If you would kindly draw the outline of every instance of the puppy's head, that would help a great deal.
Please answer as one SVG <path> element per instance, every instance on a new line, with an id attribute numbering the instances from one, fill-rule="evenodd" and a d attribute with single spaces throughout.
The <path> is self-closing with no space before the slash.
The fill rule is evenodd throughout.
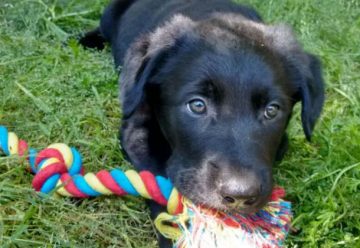
<path id="1" fill-rule="evenodd" d="M 302 122 L 306 137 L 310 139 L 314 125 L 320 113 L 324 98 L 322 76 L 318 60 L 302 50 L 287 27 L 283 26 L 269 26 L 249 21 L 236 15 L 218 15 L 205 21 L 195 22 L 180 15 L 154 32 L 139 39 L 130 49 L 127 55 L 121 77 L 121 89 L 123 112 L 122 145 L 131 162 L 139 169 L 148 169 L 169 177 L 180 192 L 193 201 L 224 210 L 237 210 L 243 212 L 252 212 L 263 206 L 272 190 L 272 166 L 281 145 L 294 104 L 300 100 L 302 104 Z"/>

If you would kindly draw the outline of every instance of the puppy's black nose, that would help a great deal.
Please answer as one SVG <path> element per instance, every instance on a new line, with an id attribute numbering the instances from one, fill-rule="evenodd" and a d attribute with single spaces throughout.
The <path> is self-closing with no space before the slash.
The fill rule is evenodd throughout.
<path id="1" fill-rule="evenodd" d="M 234 191 L 225 187 L 221 190 L 221 195 L 223 198 L 223 203 L 228 206 L 232 208 L 247 208 L 253 206 L 258 200 L 261 194 L 257 193 L 252 193 L 245 191 Z"/>
<path id="2" fill-rule="evenodd" d="M 261 183 L 256 178 L 252 176 L 246 177 L 241 177 L 236 176 L 228 178 L 227 180 L 220 183 L 220 193 L 223 200 L 223 204 L 231 208 L 245 209 L 250 208 L 258 203 L 259 199 L 261 195 L 262 187 Z"/>
<path id="3" fill-rule="evenodd" d="M 209 162 L 209 170 L 212 174 L 210 178 L 214 179 L 209 184 L 214 187 L 216 192 L 218 201 L 221 201 L 222 208 L 231 211 L 246 213 L 252 213 L 258 211 L 267 201 L 272 189 L 271 167 L 263 163 L 253 161 L 250 166 L 239 160 L 230 160 L 223 157 L 217 160 L 213 160 Z"/>

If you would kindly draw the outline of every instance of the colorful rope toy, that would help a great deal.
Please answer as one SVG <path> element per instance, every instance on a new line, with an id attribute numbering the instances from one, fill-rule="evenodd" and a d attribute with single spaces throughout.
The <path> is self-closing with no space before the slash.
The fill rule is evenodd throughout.
<path id="1" fill-rule="evenodd" d="M 251 214 L 230 214 L 194 205 L 176 190 L 169 179 L 159 176 L 155 176 L 147 171 L 138 172 L 131 170 L 124 172 L 118 169 L 109 171 L 103 170 L 97 173 L 84 173 L 81 156 L 77 150 L 60 143 L 54 144 L 39 152 L 30 148 L 24 140 L 20 140 L 15 133 L 9 131 L 4 127 L 0 125 L 0 150 L 7 156 L 13 155 L 26 156 L 29 162 L 31 171 L 35 174 L 32 185 L 35 190 L 44 193 L 54 192 L 63 196 L 83 198 L 104 195 L 116 195 L 120 196 L 127 195 L 139 196 L 156 201 L 157 203 L 167 207 L 168 213 L 162 213 L 155 219 L 155 226 L 162 235 L 175 241 L 174 247 L 183 248 L 250 247 L 263 248 L 282 247 L 284 241 L 289 230 L 292 215 L 290 203 L 281 199 L 286 194 L 282 188 L 275 188 L 267 205 L 257 213 Z"/>

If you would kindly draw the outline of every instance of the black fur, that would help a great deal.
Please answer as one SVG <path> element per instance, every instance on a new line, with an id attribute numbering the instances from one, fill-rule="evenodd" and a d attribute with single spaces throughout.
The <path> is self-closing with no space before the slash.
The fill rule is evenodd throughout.
<path id="1" fill-rule="evenodd" d="M 309 141 L 322 108 L 324 99 L 324 89 L 320 61 L 314 56 L 303 51 L 289 28 L 283 25 L 271 26 L 264 24 L 259 16 L 253 9 L 223 0 L 144 0 L 130 1 L 118 0 L 111 3 L 102 16 L 100 27 L 90 32 L 79 41 L 85 46 L 102 49 L 105 41 L 110 42 L 116 67 L 122 67 L 120 82 L 123 117 L 121 132 L 121 145 L 128 158 L 139 171 L 145 169 L 170 178 L 182 193 L 193 201 L 229 211 L 253 212 L 262 207 L 272 190 L 272 167 L 275 161 L 283 158 L 288 145 L 286 130 L 294 104 L 302 102 L 302 123 L 306 137 Z M 192 113 L 188 103 L 195 99 L 201 99 L 206 105 L 206 112 L 199 114 Z M 273 102 L 280 107 L 278 115 L 272 119 L 267 119 L 264 115 L 265 108 Z M 163 209 L 159 206 L 151 203 L 152 216 Z M 160 247 L 172 247 L 169 241 L 160 239 Z"/>

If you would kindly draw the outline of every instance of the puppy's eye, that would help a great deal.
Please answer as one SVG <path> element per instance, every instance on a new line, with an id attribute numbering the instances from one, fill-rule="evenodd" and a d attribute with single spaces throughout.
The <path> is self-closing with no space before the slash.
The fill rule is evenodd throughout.
<path id="1" fill-rule="evenodd" d="M 275 118 L 277 115 L 279 111 L 280 107 L 278 104 L 272 103 L 266 106 L 264 114 L 265 118 L 269 120 Z"/>
<path id="2" fill-rule="evenodd" d="M 189 110 L 194 113 L 197 114 L 204 114 L 206 111 L 206 105 L 204 101 L 200 99 L 194 99 L 194 100 L 189 101 L 187 105 Z"/>

